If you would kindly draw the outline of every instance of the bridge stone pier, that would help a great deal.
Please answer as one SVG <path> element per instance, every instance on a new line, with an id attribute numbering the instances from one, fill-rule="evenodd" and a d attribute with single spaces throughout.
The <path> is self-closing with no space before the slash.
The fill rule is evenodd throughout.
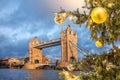
<path id="1" fill-rule="evenodd" d="M 50 47 L 57 46 L 61 45 L 61 61 L 65 62 L 69 62 L 74 60 L 75 61 L 77 62 L 78 60 L 77 49 L 69 42 L 75 43 L 73 44 L 77 45 L 77 34 L 74 32 L 72 30 L 69 24 L 67 28 L 68 29 L 63 30 L 61 33 L 61 37 L 58 39 L 52 40 L 45 42 L 40 42 L 37 37 L 36 37 L 29 42 L 29 54 L 30 62 L 33 64 L 40 63 L 38 64 L 43 64 L 46 62 L 41 58 L 43 58 L 42 49 Z"/>

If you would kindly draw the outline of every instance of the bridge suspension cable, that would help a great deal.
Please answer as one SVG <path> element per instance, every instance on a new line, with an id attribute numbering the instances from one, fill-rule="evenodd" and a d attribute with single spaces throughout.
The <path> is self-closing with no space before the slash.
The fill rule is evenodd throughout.
<path id="1" fill-rule="evenodd" d="M 73 47 L 77 48 L 78 51 L 85 56 L 88 56 L 90 52 L 81 46 L 77 43 L 77 45 L 71 41 L 69 39 L 70 44 L 71 43 Z"/>

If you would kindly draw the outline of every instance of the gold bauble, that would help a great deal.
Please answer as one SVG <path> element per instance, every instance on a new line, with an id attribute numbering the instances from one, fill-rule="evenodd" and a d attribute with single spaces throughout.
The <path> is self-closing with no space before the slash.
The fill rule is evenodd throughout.
<path id="1" fill-rule="evenodd" d="M 91 17 L 93 21 L 94 22 L 98 24 L 103 23 L 105 20 L 106 22 L 107 16 L 108 15 L 106 9 L 102 7 L 97 7 L 93 9 L 91 13 Z"/>
<path id="2" fill-rule="evenodd" d="M 98 47 L 102 47 L 103 46 L 102 42 L 98 41 L 96 41 L 96 46 Z"/>
<path id="3" fill-rule="evenodd" d="M 63 24 L 65 22 L 67 15 L 66 13 L 55 13 L 54 12 L 55 16 L 54 20 L 56 24 Z"/>

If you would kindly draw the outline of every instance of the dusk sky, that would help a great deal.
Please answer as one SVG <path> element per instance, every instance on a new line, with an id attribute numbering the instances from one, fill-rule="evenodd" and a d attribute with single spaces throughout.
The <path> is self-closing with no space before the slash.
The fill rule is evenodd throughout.
<path id="1" fill-rule="evenodd" d="M 107 45 L 106 45 L 102 48 L 98 48 L 96 47 L 94 42 L 90 39 L 90 32 L 87 28 L 86 30 L 84 23 L 80 29 L 79 25 L 72 24 L 72 22 L 68 19 L 66 20 L 64 24 L 61 25 L 55 24 L 54 20 L 54 16 L 53 12 L 58 11 L 60 11 L 60 7 L 62 7 L 64 9 L 72 11 L 76 9 L 77 8 L 79 8 L 81 13 L 83 12 L 82 6 L 84 5 L 84 0 L 0 0 L 0 58 L 19 57 L 24 57 L 27 55 L 28 51 L 28 42 L 35 36 L 36 36 L 40 39 L 38 40 L 47 41 L 55 39 L 60 38 L 60 33 L 62 29 L 66 29 L 67 25 L 70 24 L 72 29 L 78 34 L 78 41 L 80 45 L 88 50 L 93 53 L 100 53 L 100 52 L 109 50 L 111 47 Z M 55 46 L 57 47 L 52 47 L 44 49 L 43 50 L 43 54 L 50 58 L 53 58 L 54 56 L 54 59 L 61 58 L 61 46 Z"/>

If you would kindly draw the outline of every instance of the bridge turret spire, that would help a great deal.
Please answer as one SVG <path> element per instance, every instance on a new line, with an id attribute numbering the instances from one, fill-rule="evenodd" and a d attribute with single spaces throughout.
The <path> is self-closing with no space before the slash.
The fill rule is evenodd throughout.
<path id="1" fill-rule="evenodd" d="M 67 30 L 71 30 L 71 26 L 69 25 L 68 24 Z"/>

